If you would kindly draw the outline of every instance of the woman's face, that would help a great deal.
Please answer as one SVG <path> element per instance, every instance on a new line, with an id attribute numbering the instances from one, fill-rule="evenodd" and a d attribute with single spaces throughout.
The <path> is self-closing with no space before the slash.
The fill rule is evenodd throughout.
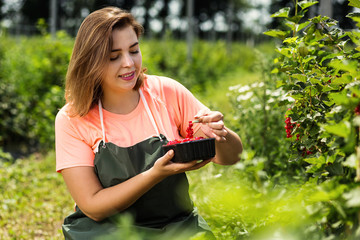
<path id="1" fill-rule="evenodd" d="M 117 92 L 123 92 L 128 91 L 133 89 L 136 83 L 140 73 L 142 64 L 142 58 L 139 45 L 137 36 L 135 32 L 131 26 L 127 26 L 120 29 L 116 29 L 112 31 L 113 44 L 107 69 L 105 73 L 104 80 L 102 86 L 104 93 Z"/>

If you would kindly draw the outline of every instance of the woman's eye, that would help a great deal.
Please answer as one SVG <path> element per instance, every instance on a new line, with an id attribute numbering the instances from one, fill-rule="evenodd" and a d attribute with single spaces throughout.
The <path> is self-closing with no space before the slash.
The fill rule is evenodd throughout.
<path id="1" fill-rule="evenodd" d="M 119 56 L 118 55 L 116 56 L 112 56 L 110 57 L 110 61 L 114 61 L 114 60 L 118 59 Z"/>
<path id="2" fill-rule="evenodd" d="M 135 51 L 130 51 L 131 54 L 135 54 L 139 53 L 139 50 L 133 50 Z"/>

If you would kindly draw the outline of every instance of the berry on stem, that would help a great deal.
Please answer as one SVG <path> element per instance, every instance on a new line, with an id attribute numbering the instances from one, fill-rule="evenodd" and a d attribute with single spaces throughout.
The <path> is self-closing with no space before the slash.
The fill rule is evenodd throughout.
<path id="1" fill-rule="evenodd" d="M 186 138 L 180 140 L 176 139 L 172 141 L 170 141 L 166 144 L 168 145 L 172 145 L 182 143 L 189 142 L 191 141 L 205 139 L 202 137 L 195 137 L 194 139 L 193 132 L 193 125 L 192 121 L 189 121 L 189 125 L 186 131 L 187 133 Z"/>

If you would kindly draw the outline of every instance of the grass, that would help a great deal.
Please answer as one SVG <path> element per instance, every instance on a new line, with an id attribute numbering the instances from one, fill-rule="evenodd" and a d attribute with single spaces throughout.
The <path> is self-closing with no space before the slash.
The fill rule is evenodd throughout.
<path id="1" fill-rule="evenodd" d="M 73 206 L 73 202 L 66 188 L 61 175 L 55 172 L 55 154 L 51 152 L 46 156 L 35 154 L 26 159 L 19 159 L 13 164 L 0 168 L 0 187 L 1 191 L 0 200 L 0 239 L 63 239 L 61 229 L 61 225 L 64 218 L 71 210 Z"/>

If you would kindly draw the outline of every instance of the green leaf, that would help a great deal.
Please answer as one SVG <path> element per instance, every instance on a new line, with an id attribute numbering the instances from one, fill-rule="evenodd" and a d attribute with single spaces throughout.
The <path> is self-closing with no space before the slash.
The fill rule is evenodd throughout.
<path id="1" fill-rule="evenodd" d="M 303 9 L 305 9 L 309 7 L 318 3 L 318 1 L 312 0 L 305 0 L 298 3 L 298 5 Z"/>
<path id="2" fill-rule="evenodd" d="M 289 48 L 280 48 L 276 49 L 276 51 L 285 56 L 289 58 L 292 58 L 291 49 Z"/>
<path id="3" fill-rule="evenodd" d="M 288 33 L 289 32 L 282 31 L 277 29 L 273 29 L 265 32 L 263 32 L 263 34 L 273 37 L 279 38 L 283 40 L 287 37 Z"/>
<path id="4" fill-rule="evenodd" d="M 360 0 L 349 0 L 349 4 L 348 5 L 353 7 L 360 8 Z"/>
<path id="5" fill-rule="evenodd" d="M 359 207 L 360 205 L 360 187 L 359 187 L 352 189 L 350 192 L 346 193 L 343 194 L 344 198 L 347 200 L 346 205 L 346 206 L 350 208 L 355 207 Z"/>
<path id="6" fill-rule="evenodd" d="M 271 15 L 271 17 L 283 17 L 287 18 L 289 16 L 290 8 L 291 7 L 286 7 L 279 10 L 279 11 Z"/>
<path id="7" fill-rule="evenodd" d="M 305 16 L 300 14 L 298 15 L 287 18 L 288 21 L 298 24 L 296 23 L 300 23 L 298 22 Z"/>
<path id="8" fill-rule="evenodd" d="M 351 154 L 348 158 L 347 156 L 346 162 L 345 160 L 342 164 L 347 167 L 354 168 L 356 168 L 356 154 L 355 153 Z"/>
<path id="9" fill-rule="evenodd" d="M 360 33 L 358 32 L 353 31 L 351 32 L 347 32 L 347 34 L 350 38 L 356 45 L 360 45 Z"/>
<path id="10" fill-rule="evenodd" d="M 301 30 L 310 24 L 310 21 L 306 21 L 306 22 L 299 24 L 296 26 L 296 31 L 300 31 Z"/>
<path id="11" fill-rule="evenodd" d="M 350 73 L 355 76 L 356 76 L 357 70 L 358 61 L 351 61 L 347 60 L 333 59 L 329 64 L 330 66 L 339 71 L 345 71 Z"/>
<path id="12" fill-rule="evenodd" d="M 296 79 L 300 81 L 305 83 L 307 79 L 305 75 L 301 74 L 292 74 L 291 77 Z"/>
<path id="13" fill-rule="evenodd" d="M 322 127 L 327 131 L 332 134 L 345 138 L 349 135 L 351 131 L 350 128 L 350 123 L 348 122 L 342 122 L 332 125 L 323 125 Z"/>
<path id="14" fill-rule="evenodd" d="M 356 13 L 350 13 L 345 16 L 348 17 L 352 19 L 353 21 L 357 22 L 356 26 L 359 27 L 360 27 L 360 13 L 358 12 L 354 12 Z"/>
<path id="15" fill-rule="evenodd" d="M 338 105 L 347 104 L 349 101 L 349 99 L 345 92 L 343 91 L 344 92 L 334 93 L 329 94 L 329 99 L 331 99 L 334 103 Z"/>
<path id="16" fill-rule="evenodd" d="M 317 157 L 311 158 L 305 158 L 304 161 L 308 162 L 306 163 L 315 164 L 325 164 L 326 162 L 326 161 L 323 155 L 321 155 L 318 159 Z"/>
<path id="17" fill-rule="evenodd" d="M 314 59 L 316 59 L 316 57 L 314 56 L 310 56 L 308 57 L 307 55 L 307 57 L 303 59 L 303 63 L 306 63 Z"/>
<path id="18" fill-rule="evenodd" d="M 353 81 L 352 75 L 348 74 L 344 74 L 340 77 L 336 78 L 332 80 L 332 84 L 347 84 Z"/>
<path id="19" fill-rule="evenodd" d="M 319 79 L 315 78 L 310 78 L 310 82 L 313 84 L 322 84 L 322 83 Z"/>
<path id="20" fill-rule="evenodd" d="M 338 59 L 335 57 L 342 56 L 343 56 L 342 53 L 331 53 L 333 54 L 329 54 L 324 57 L 321 59 L 320 63 L 322 66 L 323 61 L 330 59 L 334 59 L 334 58 Z"/>
<path id="21" fill-rule="evenodd" d="M 298 38 L 298 36 L 294 37 L 287 38 L 282 42 L 285 43 L 289 43 L 290 44 L 295 43 Z"/>

